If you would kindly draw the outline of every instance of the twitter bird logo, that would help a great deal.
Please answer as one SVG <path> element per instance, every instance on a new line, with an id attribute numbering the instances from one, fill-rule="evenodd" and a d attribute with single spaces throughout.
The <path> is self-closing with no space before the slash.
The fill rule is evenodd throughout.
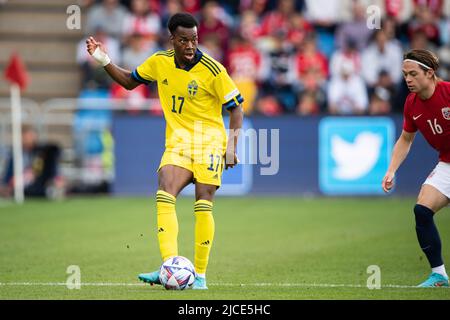
<path id="1" fill-rule="evenodd" d="M 385 117 L 324 117 L 319 124 L 319 188 L 324 194 L 333 195 L 367 195 L 384 194 L 380 184 L 389 164 L 394 140 L 395 125 L 392 119 Z"/>
<path id="2" fill-rule="evenodd" d="M 336 134 L 331 136 L 331 158 L 335 161 L 336 165 L 332 172 L 333 178 L 341 180 L 356 180 L 361 178 L 370 173 L 378 161 L 380 156 L 380 153 L 383 142 L 383 137 L 382 135 L 367 131 L 363 131 L 356 136 L 353 142 L 348 142 Z"/>

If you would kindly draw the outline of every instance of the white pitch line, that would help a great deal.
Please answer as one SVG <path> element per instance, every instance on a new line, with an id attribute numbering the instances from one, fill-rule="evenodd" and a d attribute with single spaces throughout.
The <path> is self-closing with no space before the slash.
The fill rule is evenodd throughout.
<path id="1" fill-rule="evenodd" d="M 212 286 L 245 287 L 306 287 L 331 288 L 363 288 L 367 289 L 367 286 L 358 284 L 332 284 L 310 283 L 219 283 L 214 283 L 208 283 Z M 107 282 L 105 283 L 99 282 L 97 283 L 81 283 L 80 286 L 90 287 L 140 287 L 149 286 L 148 284 L 142 283 L 121 283 Z M 7 282 L 1 283 L 0 281 L 0 286 L 67 286 L 67 284 L 62 282 Z M 387 284 L 380 287 L 383 288 L 393 288 L 408 289 L 417 288 L 416 286 L 400 285 Z"/>
<path id="2" fill-rule="evenodd" d="M 46 283 L 38 282 L 32 283 L 34 282 L 7 282 L 5 283 L 0 283 L 0 286 L 67 286 L 67 283 L 55 282 L 50 282 Z M 106 286 L 143 286 L 147 285 L 144 283 L 80 283 L 81 286 L 99 286 L 97 287 Z M 74 283 L 70 283 L 71 286 Z"/>

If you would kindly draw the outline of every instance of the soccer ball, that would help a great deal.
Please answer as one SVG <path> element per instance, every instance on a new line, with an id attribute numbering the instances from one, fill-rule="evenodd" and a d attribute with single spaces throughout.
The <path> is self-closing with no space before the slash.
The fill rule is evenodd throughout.
<path id="1" fill-rule="evenodd" d="M 190 260 L 182 256 L 175 256 L 165 261 L 160 268 L 160 273 L 159 278 L 162 285 L 168 290 L 183 290 L 191 286 L 195 279 L 195 270 L 193 265 Z"/>

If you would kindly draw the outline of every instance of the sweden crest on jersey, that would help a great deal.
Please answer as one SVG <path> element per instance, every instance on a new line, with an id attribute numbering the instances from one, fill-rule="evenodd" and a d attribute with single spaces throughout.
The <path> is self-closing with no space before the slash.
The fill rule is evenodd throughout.
<path id="1" fill-rule="evenodd" d="M 444 107 L 443 109 L 442 107 L 442 112 L 443 116 L 446 120 L 450 120 L 450 107 Z"/>
<path id="2" fill-rule="evenodd" d="M 188 85 L 187 87 L 190 99 L 191 98 L 193 98 L 196 94 L 198 90 L 198 85 L 196 81 L 194 80 L 192 80 Z"/>

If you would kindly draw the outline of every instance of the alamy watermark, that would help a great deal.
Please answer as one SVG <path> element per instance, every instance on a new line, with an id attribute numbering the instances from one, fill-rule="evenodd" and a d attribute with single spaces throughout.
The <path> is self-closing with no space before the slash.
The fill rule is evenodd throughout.
<path id="1" fill-rule="evenodd" d="M 70 30 L 80 30 L 81 28 L 81 8 L 77 5 L 71 5 L 67 7 L 66 12 L 68 16 L 66 20 L 66 27 Z"/>
<path id="2" fill-rule="evenodd" d="M 377 289 L 381 289 L 381 270 L 379 266 L 377 265 L 371 265 L 367 267 L 367 274 L 371 275 L 367 278 L 367 288 L 370 290 Z"/>
<path id="3" fill-rule="evenodd" d="M 375 5 L 371 5 L 367 7 L 366 12 L 367 16 L 366 25 L 369 30 L 381 29 L 381 26 L 382 12 L 380 7 Z"/>
<path id="4" fill-rule="evenodd" d="M 66 270 L 66 274 L 70 274 L 69 275 L 66 281 L 66 287 L 70 290 L 77 289 L 81 289 L 81 270 L 79 266 L 77 265 L 69 265 Z"/>
<path id="5" fill-rule="evenodd" d="M 238 156 L 239 163 L 245 165 L 260 165 L 260 175 L 275 175 L 278 173 L 280 164 L 279 146 L 280 142 L 280 129 L 251 129 L 227 130 L 228 133 L 218 127 L 211 127 L 207 122 L 195 121 L 192 131 L 182 128 L 174 129 L 167 137 L 166 143 L 168 152 L 166 156 L 175 162 L 179 161 L 180 157 L 192 159 L 193 163 L 206 165 L 213 170 L 217 171 L 220 166 L 233 164 L 235 160 L 233 155 L 238 152 L 235 150 L 234 141 L 238 137 L 241 145 L 237 147 L 241 152 Z M 227 136 L 228 138 L 228 143 L 226 146 Z"/>

